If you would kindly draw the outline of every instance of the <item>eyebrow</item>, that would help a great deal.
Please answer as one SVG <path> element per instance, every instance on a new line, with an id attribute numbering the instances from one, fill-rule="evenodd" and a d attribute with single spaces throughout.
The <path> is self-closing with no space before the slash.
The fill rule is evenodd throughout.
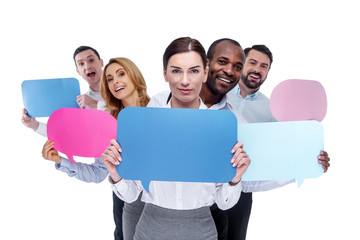
<path id="1" fill-rule="evenodd" d="M 221 59 L 229 61 L 229 58 L 227 58 L 222 56 L 217 59 Z M 235 63 L 240 65 L 243 66 L 243 63 L 242 62 L 239 62 Z"/>
<path id="2" fill-rule="evenodd" d="M 89 55 L 85 58 L 88 59 L 96 56 L 89 54 L 91 55 Z M 83 59 L 79 59 L 79 60 L 76 61 L 78 62 L 85 61 Z"/>
<path id="3" fill-rule="evenodd" d="M 120 68 L 116 70 L 116 74 L 117 73 L 120 71 L 126 71 L 124 69 L 120 67 Z"/>
<path id="4" fill-rule="evenodd" d="M 177 66 L 171 65 L 170 67 L 172 68 L 181 69 L 183 68 Z M 191 69 L 198 68 L 201 66 L 199 65 L 195 65 L 195 66 L 188 68 Z"/>
<path id="5" fill-rule="evenodd" d="M 261 62 L 259 63 L 262 65 L 270 66 L 269 65 L 269 64 Z M 258 63 L 260 61 L 258 61 L 254 59 L 249 59 L 249 61 L 253 61 Z"/>
<path id="6" fill-rule="evenodd" d="M 115 73 L 118 73 L 120 71 L 126 71 L 122 68 L 120 68 L 116 70 Z M 111 75 L 110 73 L 105 76 L 107 77 L 112 76 L 112 73 Z"/>

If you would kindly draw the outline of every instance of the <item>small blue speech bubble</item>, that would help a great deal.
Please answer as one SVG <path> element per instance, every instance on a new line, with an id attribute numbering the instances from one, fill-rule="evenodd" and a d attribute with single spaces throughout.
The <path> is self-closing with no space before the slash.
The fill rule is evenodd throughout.
<path id="1" fill-rule="evenodd" d="M 323 172 L 322 166 L 317 162 L 317 157 L 324 146 L 323 139 L 323 127 L 318 121 L 292 121 L 289 122 L 253 123 L 238 125 L 238 140 L 244 144 L 244 149 L 251 159 L 251 163 L 247 170 L 242 177 L 242 181 L 275 180 L 282 180 L 297 179 L 299 187 L 306 178 L 315 178 L 321 176 Z"/>
<path id="2" fill-rule="evenodd" d="M 80 89 L 78 80 L 74 78 L 57 78 L 55 79 L 27 80 L 22 82 L 22 93 L 24 106 L 28 113 L 29 117 L 48 117 L 56 110 L 63 108 L 79 108 L 76 100 L 76 96 L 80 95 Z"/>
<path id="3" fill-rule="evenodd" d="M 150 181 L 204 182 L 224 183 L 230 181 L 235 175 L 236 169 L 232 167 L 230 160 L 232 156 L 231 150 L 237 141 L 237 121 L 235 115 L 230 111 L 164 108 L 150 108 L 128 107 L 121 111 L 118 116 L 117 139 L 122 148 L 122 162 L 116 168 L 119 175 L 125 179 L 140 180 L 144 188 L 148 192 Z"/>

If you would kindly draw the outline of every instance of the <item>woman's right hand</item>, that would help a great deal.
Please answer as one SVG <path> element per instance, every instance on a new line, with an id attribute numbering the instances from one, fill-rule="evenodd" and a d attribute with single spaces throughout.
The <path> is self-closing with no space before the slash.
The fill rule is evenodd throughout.
<path id="1" fill-rule="evenodd" d="M 120 152 L 122 152 L 122 150 L 120 146 L 116 140 L 112 139 L 111 141 L 111 145 L 106 149 L 102 155 L 102 160 L 104 164 L 108 170 L 113 181 L 115 183 L 119 182 L 121 179 L 116 170 L 116 165 L 119 165 L 121 160 L 122 160 L 121 157 Z"/>
<path id="2" fill-rule="evenodd" d="M 43 147 L 42 151 L 42 155 L 44 159 L 52 161 L 58 164 L 62 163 L 61 162 L 61 158 L 57 151 L 54 148 L 54 142 L 52 142 L 49 140 L 47 140 Z"/>

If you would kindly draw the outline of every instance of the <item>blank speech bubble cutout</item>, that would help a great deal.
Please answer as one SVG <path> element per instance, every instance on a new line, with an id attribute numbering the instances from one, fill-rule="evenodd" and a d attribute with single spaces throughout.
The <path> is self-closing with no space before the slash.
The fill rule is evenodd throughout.
<path id="1" fill-rule="evenodd" d="M 150 181 L 204 182 L 222 183 L 230 181 L 235 175 L 236 169 L 232 167 L 230 161 L 232 156 L 231 150 L 237 141 L 237 121 L 235 115 L 230 111 L 190 109 L 128 107 L 120 112 L 118 118 L 118 129 L 117 140 L 122 148 L 122 162 L 116 168 L 119 175 L 125 179 L 140 180 L 144 188 L 148 192 Z"/>
<path id="2" fill-rule="evenodd" d="M 28 80 L 22 81 L 22 93 L 24 106 L 28 113 L 30 117 L 48 117 L 56 110 L 62 108 L 78 108 L 78 105 L 76 101 L 76 96 L 80 95 L 80 89 L 78 80 L 74 78 L 58 78 L 54 79 Z"/>
<path id="3" fill-rule="evenodd" d="M 278 84 L 273 91 L 270 98 L 270 108 L 273 115 L 278 121 L 291 121 L 314 120 L 321 122 L 325 117 L 327 110 L 327 100 L 325 91 L 322 85 L 317 81 L 311 80 L 289 79 L 291 80 L 286 80 Z"/>
<path id="4" fill-rule="evenodd" d="M 56 150 L 66 154 L 70 161 L 75 162 L 72 156 L 87 157 L 100 157 L 104 151 L 110 144 L 110 140 L 116 138 L 116 133 L 117 123 L 115 118 L 107 112 L 99 110 L 93 109 L 62 108 L 55 111 L 50 117 L 47 124 L 47 135 L 50 140 L 54 142 L 54 147 Z"/>
<path id="5" fill-rule="evenodd" d="M 323 172 L 322 166 L 318 162 L 317 157 L 323 148 L 323 128 L 320 122 L 314 121 L 292 121 L 289 122 L 253 123 L 238 125 L 238 140 L 244 144 L 244 149 L 251 159 L 251 163 L 242 178 L 243 181 L 276 180 L 282 180 L 297 179 L 299 187 L 305 178 L 315 178 L 320 176 Z"/>

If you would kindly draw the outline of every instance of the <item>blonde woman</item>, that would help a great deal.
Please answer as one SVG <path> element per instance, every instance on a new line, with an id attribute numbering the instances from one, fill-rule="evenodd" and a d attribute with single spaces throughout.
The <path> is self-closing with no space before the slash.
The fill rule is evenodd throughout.
<path id="1" fill-rule="evenodd" d="M 101 79 L 101 89 L 100 87 L 101 96 L 104 101 L 104 109 L 116 118 L 121 110 L 130 106 L 145 107 L 150 99 L 146 91 L 146 84 L 143 76 L 137 66 L 130 60 L 126 58 L 112 58 L 104 68 Z M 80 163 L 74 164 L 70 163 L 68 159 L 61 157 L 53 147 L 55 143 L 48 140 L 45 144 L 43 148 L 42 154 L 44 158 L 55 162 L 58 169 L 68 173 L 69 176 L 74 177 L 82 181 L 89 182 L 94 182 L 98 183 L 103 181 L 109 173 L 100 158 L 96 158 L 94 163 L 90 164 Z M 113 194 L 113 203 L 114 219 L 116 226 L 115 233 L 116 239 L 122 239 L 121 232 L 122 226 L 130 231 L 129 235 L 123 230 L 124 239 L 128 239 L 132 237 L 138 218 L 141 213 L 143 203 L 136 201 L 130 205 L 122 203 L 124 202 Z"/>

